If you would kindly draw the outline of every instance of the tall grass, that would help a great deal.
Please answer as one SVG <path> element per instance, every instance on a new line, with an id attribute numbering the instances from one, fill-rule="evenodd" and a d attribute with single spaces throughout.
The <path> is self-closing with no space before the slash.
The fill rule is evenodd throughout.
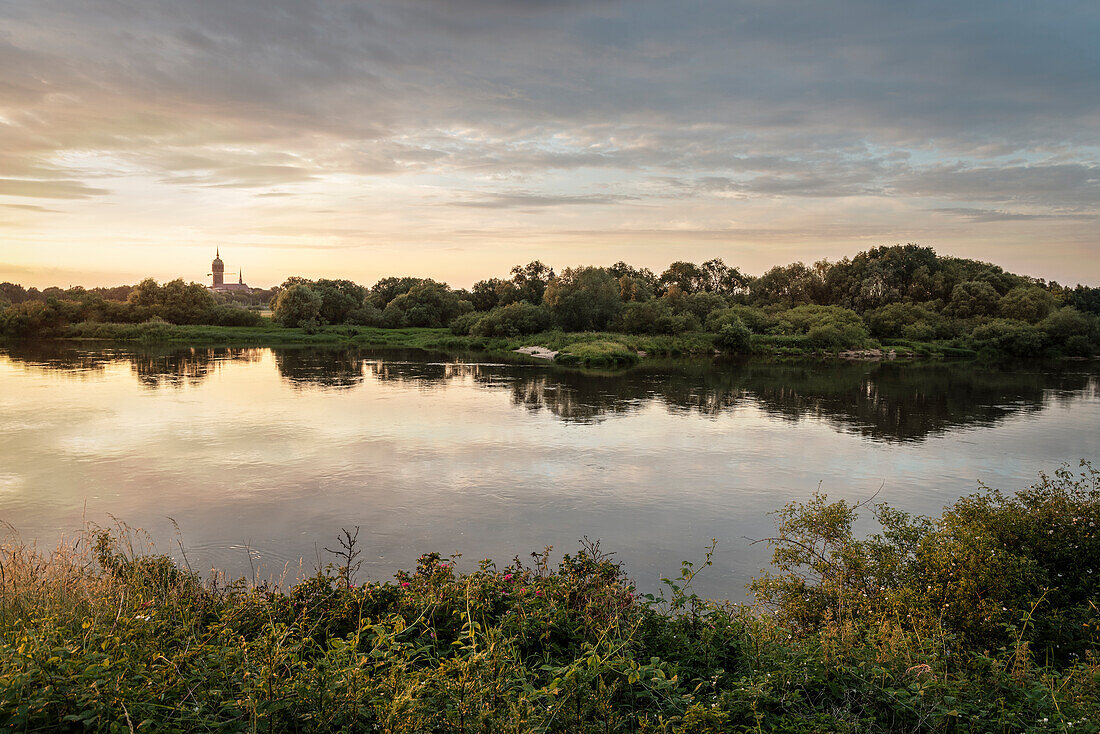
<path id="1" fill-rule="evenodd" d="M 961 500 L 938 519 L 912 519 L 879 507 L 885 534 L 861 540 L 850 535 L 853 507 L 820 499 L 782 511 L 773 543 L 777 553 L 774 574 L 762 580 L 763 608 L 705 600 L 691 590 L 697 573 L 709 573 L 710 555 L 664 582 L 662 594 L 640 596 L 615 560 L 591 542 L 552 565 L 550 550 L 498 567 L 488 560 L 461 574 L 452 559 L 429 553 L 391 582 L 358 583 L 355 535 L 345 532 L 331 566 L 290 586 L 202 578 L 153 551 L 133 529 L 94 530 L 47 553 L 14 539 L 0 547 L 0 722 L 15 730 L 174 731 L 594 732 L 1097 732 L 1100 719 L 1100 662 L 1095 631 L 1068 630 L 1065 624 L 1097 625 L 1096 577 L 1086 571 L 1100 560 L 1094 528 L 1100 512 L 1096 474 L 1048 476 L 1015 498 L 989 493 Z M 1080 568 L 1066 588 L 1047 588 L 1034 570 L 1068 543 Z M 977 582 L 981 597 L 999 600 L 995 618 L 944 612 L 945 593 L 965 598 Z M 957 563 L 992 537 L 1001 538 L 1004 553 L 985 578 Z M 1075 644 L 1071 655 L 1040 654 L 1058 640 Z M 935 588 L 939 572 L 956 580 Z M 1035 545 L 1039 534 L 1052 539 L 1046 548 Z"/>

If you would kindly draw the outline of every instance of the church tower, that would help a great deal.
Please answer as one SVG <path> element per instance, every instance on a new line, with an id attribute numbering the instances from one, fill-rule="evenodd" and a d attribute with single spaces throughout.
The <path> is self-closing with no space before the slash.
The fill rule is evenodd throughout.
<path id="1" fill-rule="evenodd" d="M 220 249 L 216 249 L 216 256 L 211 265 L 213 280 L 213 288 L 216 289 L 224 285 L 224 264 L 220 257 Z"/>

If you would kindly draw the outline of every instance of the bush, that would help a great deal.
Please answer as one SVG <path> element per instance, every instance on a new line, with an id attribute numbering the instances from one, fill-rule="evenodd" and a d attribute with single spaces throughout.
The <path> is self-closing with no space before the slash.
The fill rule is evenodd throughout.
<path id="1" fill-rule="evenodd" d="M 1056 343 L 1064 342 L 1074 336 L 1089 336 L 1095 322 L 1085 314 L 1072 307 L 1067 307 L 1057 310 L 1049 315 L 1039 324 L 1039 328 Z"/>
<path id="2" fill-rule="evenodd" d="M 811 327 L 806 336 L 812 347 L 819 349 L 834 349 L 857 348 L 863 346 L 867 339 L 867 332 L 857 325 L 832 322 Z"/>
<path id="3" fill-rule="evenodd" d="M 676 314 L 664 298 L 639 302 L 631 302 L 624 305 L 621 316 L 621 331 L 630 334 L 667 334 L 674 335 L 697 329 L 699 325 L 694 315 L 690 313 Z"/>
<path id="4" fill-rule="evenodd" d="M 1047 341 L 1046 336 L 1040 329 L 1019 321 L 1000 319 L 995 319 L 974 329 L 970 339 L 971 344 L 976 350 L 1017 357 L 1037 357 L 1043 355 Z"/>
<path id="5" fill-rule="evenodd" d="M 736 354 L 743 354 L 751 351 L 751 331 L 739 319 L 722 325 L 715 342 L 716 346 L 727 353 Z"/>
<path id="6" fill-rule="evenodd" d="M 600 340 L 587 342 L 581 342 L 570 344 L 562 348 L 553 360 L 558 363 L 567 366 L 576 366 L 600 369 L 615 369 L 635 365 L 639 360 L 637 353 L 619 342 Z"/>
<path id="7" fill-rule="evenodd" d="M 880 504 L 872 508 L 883 532 L 860 540 L 853 534 L 857 508 L 843 501 L 831 503 L 821 494 L 805 504 L 792 503 L 779 513 L 772 561 L 779 574 L 769 573 L 751 584 L 759 600 L 775 609 L 784 621 L 802 629 L 817 629 L 849 619 L 901 619 L 918 629 L 931 630 L 942 625 L 969 647 L 982 650 L 1024 641 L 1046 658 L 1068 661 L 1100 645 L 1100 610 L 1094 603 L 1100 596 L 1100 474 L 1084 461 L 1077 477 L 1064 468 L 1011 497 L 990 489 L 960 499 L 937 520 L 911 516 Z"/>
<path id="8" fill-rule="evenodd" d="M 537 306 L 526 301 L 519 301 L 508 305 L 496 308 L 480 317 L 470 328 L 470 333 L 479 336 L 511 337 L 532 334 L 544 331 L 550 327 L 552 320 L 551 312 L 544 306 Z"/>
<path id="9" fill-rule="evenodd" d="M 369 301 L 364 301 L 360 306 L 351 310 L 347 313 L 345 323 L 358 326 L 381 327 L 384 323 L 383 312 L 376 307 Z"/>
<path id="10" fill-rule="evenodd" d="M 736 305 L 711 311 L 706 317 L 705 324 L 706 331 L 719 332 L 724 325 L 738 321 L 742 323 L 754 333 L 765 333 L 774 323 L 774 319 L 765 311 L 759 308 L 741 305 Z"/>
<path id="11" fill-rule="evenodd" d="M 484 312 L 473 311 L 460 315 L 453 319 L 449 327 L 452 334 L 459 336 L 466 336 L 470 335 L 472 328 L 479 320 L 485 316 Z"/>
<path id="12" fill-rule="evenodd" d="M 943 326 L 944 319 L 938 314 L 922 305 L 906 303 L 894 303 L 875 309 L 864 314 L 864 318 L 871 335 L 877 338 L 902 338 L 918 340 L 926 340 L 945 337 Z"/>

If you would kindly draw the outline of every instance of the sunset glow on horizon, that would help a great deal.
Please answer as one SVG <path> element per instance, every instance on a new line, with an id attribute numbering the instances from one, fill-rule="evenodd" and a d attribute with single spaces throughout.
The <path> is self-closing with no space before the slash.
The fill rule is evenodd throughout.
<path id="1" fill-rule="evenodd" d="M 29 286 L 112 286 L 147 278 L 205 281 L 215 251 L 252 286 L 269 287 L 291 276 L 348 278 L 368 285 L 389 274 L 432 277 L 462 288 L 536 258 L 554 267 L 624 261 L 660 272 L 670 261 L 720 258 L 750 274 L 795 261 L 835 260 L 876 246 L 910 242 L 1066 284 L 1100 285 L 1100 13 L 1093 2 L 896 4 L 856 0 L 824 3 L 523 0 L 380 0 L 364 3 L 335 0 L 132 0 L 16 0 L 0 5 L 0 279 Z"/>

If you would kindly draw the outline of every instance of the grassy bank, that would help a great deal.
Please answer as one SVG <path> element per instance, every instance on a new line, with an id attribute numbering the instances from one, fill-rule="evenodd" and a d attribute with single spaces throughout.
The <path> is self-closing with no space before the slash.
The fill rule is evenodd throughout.
<path id="1" fill-rule="evenodd" d="M 266 318 L 262 326 L 252 327 L 177 325 L 157 321 L 135 324 L 94 323 L 84 322 L 67 327 L 60 336 L 65 339 L 150 343 L 176 343 L 200 346 L 224 345 L 243 346 L 340 345 L 371 347 L 383 346 L 437 350 L 484 351 L 500 354 L 509 353 L 523 346 L 540 346 L 575 356 L 558 360 L 565 365 L 600 367 L 624 367 L 635 363 L 638 355 L 667 357 L 710 356 L 721 352 L 714 333 L 698 331 L 675 335 L 548 331 L 525 336 L 493 337 L 454 334 L 451 330 L 439 328 L 404 328 L 394 329 L 358 326 L 329 326 L 310 329 L 282 327 Z M 803 335 L 778 336 L 757 334 L 751 337 L 750 353 L 764 356 L 829 358 L 845 352 L 840 349 L 821 349 Z M 954 342 L 921 342 L 895 340 L 868 343 L 868 349 L 894 350 L 902 358 L 974 358 L 978 353 Z"/>
<path id="2" fill-rule="evenodd" d="M 698 568 L 687 563 L 661 596 L 640 597 L 618 564 L 590 543 L 552 566 L 548 552 L 498 568 L 489 561 L 460 574 L 452 561 L 431 553 L 390 582 L 356 583 L 358 542 L 344 534 L 331 567 L 288 589 L 201 579 L 162 556 L 135 554 L 125 537 L 102 532 L 46 557 L 23 545 L 7 544 L 0 555 L 0 715 L 12 729 L 114 731 L 646 732 L 1097 732 L 1100 719 L 1100 480 L 1087 465 L 1079 476 L 1063 471 L 1010 498 L 990 491 L 960 500 L 937 519 L 915 518 L 878 506 L 881 534 L 862 539 L 851 532 L 857 508 L 820 497 L 778 513 L 773 568 L 752 586 L 761 605 L 754 608 L 700 599 L 690 590 Z"/>

